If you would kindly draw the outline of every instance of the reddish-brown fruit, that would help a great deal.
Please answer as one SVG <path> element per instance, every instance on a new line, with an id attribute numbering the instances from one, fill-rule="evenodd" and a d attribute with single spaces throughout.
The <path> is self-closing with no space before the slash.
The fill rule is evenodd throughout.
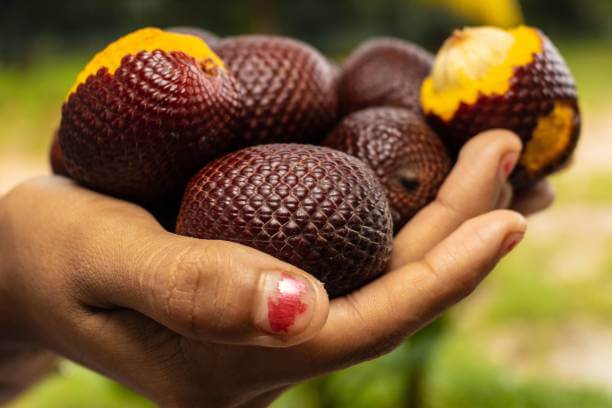
<path id="1" fill-rule="evenodd" d="M 384 189 L 372 170 L 359 160 L 342 152 L 323 147 L 293 144 L 274 144 L 250 147 L 227 155 L 206 166 L 191 181 L 184 196 L 177 224 L 177 234 L 200 238 L 227 240 L 250 246 L 304 269 L 325 283 L 329 296 L 339 296 L 350 292 L 375 278 L 384 272 L 390 256 L 392 241 L 392 220 Z"/>
<path id="2" fill-rule="evenodd" d="M 61 147 L 67 169 L 74 179 L 95 190 L 146 204 L 154 203 L 183 189 L 190 177 L 206 163 L 229 150 L 242 114 L 242 105 L 236 83 L 218 59 L 202 41 L 194 37 L 146 29 L 128 36 L 110 46 L 96 57 L 79 78 L 63 107 L 60 131 Z M 127 44 L 124 48 L 137 50 L 141 47 L 157 47 L 147 40 L 153 35 L 161 45 L 169 47 L 180 46 L 173 39 L 185 42 L 185 48 L 200 54 L 198 58 L 180 51 L 156 49 L 125 54 L 121 44 L 122 40 Z"/>
<path id="3" fill-rule="evenodd" d="M 395 232 L 399 231 L 417 212 L 434 199 L 439 188 L 449 172 L 451 165 L 451 159 L 441 140 L 424 122 L 420 116 L 402 108 L 382 107 L 355 112 L 346 117 L 342 121 L 324 142 L 325 146 L 343 151 L 360 159 L 373 169 L 386 189 L 393 216 Z"/>
<path id="4" fill-rule="evenodd" d="M 178 33 L 183 34 L 192 35 L 200 38 L 206 42 L 208 46 L 214 49 L 216 45 L 220 40 L 217 35 L 207 30 L 201 28 L 188 26 L 176 26 L 165 29 L 166 31 Z"/>
<path id="5" fill-rule="evenodd" d="M 422 93 L 423 108 L 430 122 L 452 150 L 457 151 L 468 139 L 485 130 L 500 128 L 508 129 L 518 134 L 523 141 L 524 149 L 516 169 L 511 179 L 516 188 L 527 187 L 562 167 L 572 155 L 580 134 L 580 114 L 575 83 L 567 65 L 551 41 L 538 29 L 521 26 L 507 31 L 488 27 L 470 28 L 455 32 L 447 41 L 438 54 L 431 77 L 424 82 Z"/>
<path id="6" fill-rule="evenodd" d="M 337 120 L 337 101 L 334 83 L 334 72 L 327 60 L 316 50 L 308 45 L 293 39 L 279 37 L 254 35 L 233 37 L 221 40 L 217 46 L 216 50 L 243 89 L 243 96 L 245 104 L 245 117 L 244 128 L 241 133 L 242 146 L 281 142 L 319 143 Z"/>
<path id="7" fill-rule="evenodd" d="M 57 131 L 56 131 L 53 138 L 49 154 L 50 165 L 52 170 L 53 174 L 62 176 L 69 177 L 69 175 L 65 166 L 62 153 L 61 148 L 59 141 L 59 135 Z"/>
<path id="8" fill-rule="evenodd" d="M 417 113 L 421 113 L 420 102 L 420 90 L 422 82 L 430 72 L 433 61 L 433 55 L 416 45 L 399 39 L 381 38 L 367 41 L 355 50 L 343 67 L 338 89 L 340 110 L 343 115 L 370 107 L 387 106 L 402 107 Z"/>

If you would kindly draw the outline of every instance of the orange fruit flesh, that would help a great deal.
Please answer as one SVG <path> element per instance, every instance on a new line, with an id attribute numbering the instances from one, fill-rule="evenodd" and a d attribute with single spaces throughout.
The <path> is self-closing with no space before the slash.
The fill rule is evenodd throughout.
<path id="1" fill-rule="evenodd" d="M 66 96 L 66 100 L 77 90 L 78 86 L 84 83 L 91 75 L 95 75 L 100 69 L 105 68 L 112 75 L 120 67 L 122 59 L 128 55 L 134 55 L 144 51 L 150 52 L 157 50 L 168 52 L 182 52 L 192 57 L 201 64 L 203 69 L 208 71 L 214 68 L 224 68 L 223 62 L 208 46 L 203 40 L 195 36 L 163 31 L 156 28 L 143 28 L 125 36 L 112 43 L 94 57 L 78 75 L 76 81 Z"/>
<path id="2" fill-rule="evenodd" d="M 575 121 L 576 111 L 573 105 L 567 102 L 562 101 L 556 102 L 553 111 L 547 116 L 540 118 L 537 126 L 533 133 L 532 138 L 526 145 L 519 163 L 529 171 L 533 172 L 537 172 L 551 163 L 566 152 L 573 140 L 573 135 L 575 131 Z"/>

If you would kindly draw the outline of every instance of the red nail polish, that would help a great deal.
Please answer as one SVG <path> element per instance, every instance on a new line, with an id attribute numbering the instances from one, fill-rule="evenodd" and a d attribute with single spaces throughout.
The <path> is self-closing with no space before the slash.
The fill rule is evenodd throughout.
<path id="1" fill-rule="evenodd" d="M 504 251 L 506 254 L 510 252 L 517 246 L 520 241 L 519 240 L 515 240 L 511 242 L 507 246 Z"/>
<path id="2" fill-rule="evenodd" d="M 513 234 L 505 240 L 503 246 L 502 244 L 501 256 L 504 256 L 511 252 L 522 240 L 525 234 L 521 233 L 516 233 L 518 234 Z"/>
<path id="3" fill-rule="evenodd" d="M 518 161 L 519 155 L 519 154 L 515 152 L 516 153 L 510 153 L 505 156 L 502 160 L 501 168 L 503 175 L 504 179 L 507 179 L 514 170 Z"/>
<path id="4" fill-rule="evenodd" d="M 277 282 L 272 294 L 268 298 L 268 319 L 270 327 L 274 332 L 283 332 L 287 333 L 290 327 L 294 325 L 297 317 L 307 311 L 308 305 L 303 302 L 303 298 L 308 294 L 309 290 L 306 283 L 287 273 L 283 273 Z"/>

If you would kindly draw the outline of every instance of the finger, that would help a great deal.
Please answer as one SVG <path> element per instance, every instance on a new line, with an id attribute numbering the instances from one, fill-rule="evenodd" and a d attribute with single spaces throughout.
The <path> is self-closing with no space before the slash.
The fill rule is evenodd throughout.
<path id="1" fill-rule="evenodd" d="M 554 190 L 548 181 L 543 180 L 530 189 L 518 193 L 512 204 L 512 209 L 525 215 L 531 215 L 544 210 L 551 206 L 555 199 L 555 195 Z"/>
<path id="2" fill-rule="evenodd" d="M 501 192 L 518 159 L 522 147 L 520 139 L 513 133 L 503 130 L 495 130 L 483 133 L 470 140 L 461 151 L 458 161 L 433 202 L 421 211 L 397 236 L 394 243 L 395 248 L 390 266 L 392 270 L 419 258 L 453 231 L 466 220 L 495 209 Z"/>
<path id="3" fill-rule="evenodd" d="M 468 221 L 425 255 L 423 259 L 391 272 L 348 296 L 334 300 L 328 321 L 323 330 L 311 341 L 298 347 L 304 355 L 315 351 L 325 370 L 337 369 L 339 364 L 351 364 L 386 353 L 399 344 L 404 338 L 422 327 L 447 308 L 467 296 L 489 272 L 497 262 L 521 240 L 526 230 L 525 220 L 520 214 L 505 210 L 499 210 Z M 353 360 L 347 363 L 347 356 Z"/>
<path id="4" fill-rule="evenodd" d="M 509 183 L 505 183 L 502 187 L 500 191 L 495 209 L 508 209 L 512 203 L 514 192 L 512 185 Z"/>
<path id="5" fill-rule="evenodd" d="M 283 347 L 303 342 L 314 335 L 325 323 L 328 311 L 328 298 L 323 286 L 312 276 L 288 264 L 248 247 L 224 241 L 208 241 L 178 236 L 166 232 L 153 220 L 134 222 L 114 213 L 107 213 L 101 222 L 88 224 L 79 252 L 72 255 L 70 270 L 78 271 L 70 278 L 82 302 L 92 307 L 105 309 L 126 308 L 138 311 L 186 337 L 223 343 Z"/>

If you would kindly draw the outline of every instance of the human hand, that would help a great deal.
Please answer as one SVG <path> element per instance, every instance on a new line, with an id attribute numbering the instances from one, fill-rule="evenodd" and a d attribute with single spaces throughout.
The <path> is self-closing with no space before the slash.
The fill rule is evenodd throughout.
<path id="1" fill-rule="evenodd" d="M 498 131 L 480 135 L 466 145 L 460 159 L 435 202 L 423 210 L 397 236 L 390 272 L 354 293 L 329 302 L 324 291 L 315 279 L 294 267 L 255 250 L 227 242 L 196 240 L 167 233 L 147 212 L 136 206 L 85 190 L 62 178 L 51 177 L 34 180 L 18 187 L 0 202 L 0 329 L 4 340 L 47 348 L 120 381 L 165 406 L 262 406 L 274 399 L 286 386 L 387 353 L 449 306 L 466 297 L 497 263 L 523 236 L 526 226 L 522 215 L 506 210 L 496 210 L 505 181 L 508 155 L 520 151 L 520 140 L 507 132 Z M 285 332 L 269 320 L 269 304 L 280 304 L 283 298 L 292 304 L 305 303 L 305 310 Z M 284 279 L 290 291 L 279 297 L 279 279 Z M 298 300 L 290 290 L 297 288 L 301 294 Z"/>

